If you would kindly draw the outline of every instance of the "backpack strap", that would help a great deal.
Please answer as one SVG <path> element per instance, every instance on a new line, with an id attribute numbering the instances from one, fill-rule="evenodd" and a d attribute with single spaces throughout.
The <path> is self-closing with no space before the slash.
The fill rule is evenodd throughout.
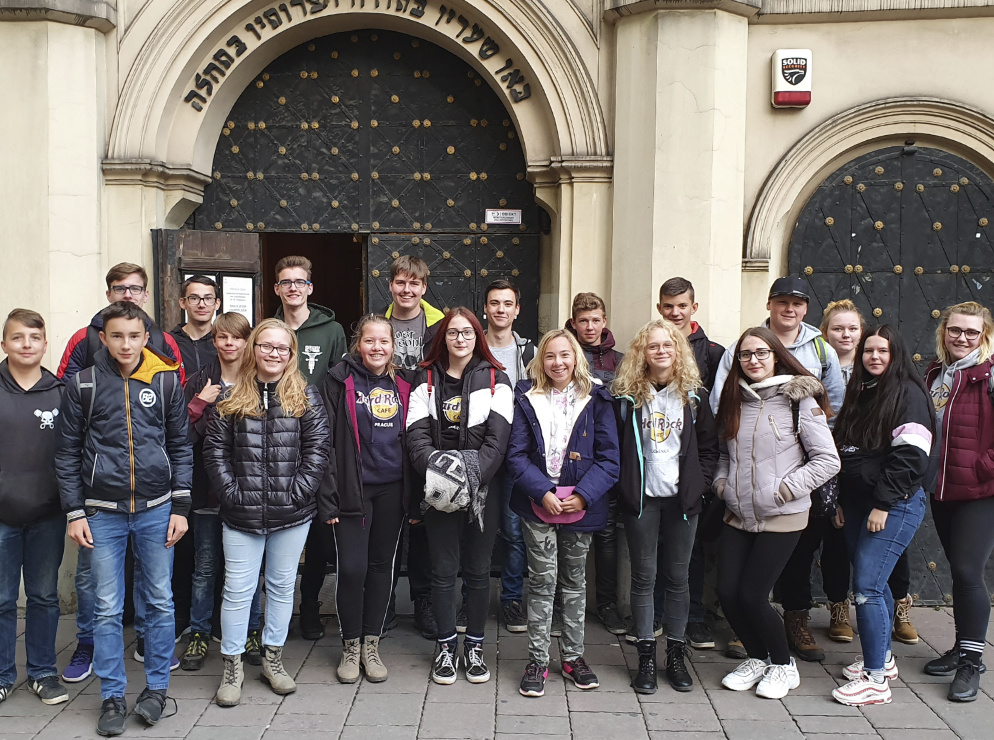
<path id="1" fill-rule="evenodd" d="M 163 429 L 166 428 L 168 405 L 170 405 L 175 386 L 175 376 L 173 372 L 159 373 L 160 381 L 160 392 L 162 403 L 162 417 Z"/>
<path id="2" fill-rule="evenodd" d="M 816 353 L 820 361 L 822 374 L 821 380 L 827 375 L 828 367 L 827 351 L 825 345 L 825 339 L 821 336 L 817 336 L 814 341 Z"/>
<path id="3" fill-rule="evenodd" d="M 76 375 L 76 385 L 80 393 L 81 407 L 83 411 L 84 429 L 84 435 L 88 430 L 92 414 L 94 402 L 96 385 L 94 368 L 91 364 Z"/>

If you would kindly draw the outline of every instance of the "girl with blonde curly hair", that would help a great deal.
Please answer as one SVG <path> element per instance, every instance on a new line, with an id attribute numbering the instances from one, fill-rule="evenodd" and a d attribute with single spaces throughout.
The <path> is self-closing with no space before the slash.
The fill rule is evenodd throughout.
<path id="1" fill-rule="evenodd" d="M 666 677 L 676 691 L 690 691 L 694 684 L 685 663 L 685 632 L 690 611 L 689 566 L 702 502 L 709 491 L 718 459 L 718 437 L 706 390 L 702 386 L 696 359 L 688 341 L 672 322 L 660 319 L 649 322 L 637 333 L 624 357 L 611 390 L 618 400 L 621 459 L 619 498 L 632 564 L 631 604 L 638 640 L 639 670 L 631 685 L 639 694 L 656 692 L 656 646 L 653 627 L 653 594 L 657 571 L 657 551 L 661 540 L 664 551 L 662 577 L 665 581 Z"/>

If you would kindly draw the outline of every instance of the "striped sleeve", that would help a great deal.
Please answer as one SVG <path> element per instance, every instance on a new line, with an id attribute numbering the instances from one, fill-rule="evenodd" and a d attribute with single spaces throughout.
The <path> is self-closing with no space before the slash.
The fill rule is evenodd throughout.
<path id="1" fill-rule="evenodd" d="M 883 459 L 880 475 L 873 493 L 876 508 L 888 511 L 898 502 L 908 499 L 922 486 L 929 463 L 929 456 L 933 440 L 932 419 L 929 409 L 931 401 L 917 385 L 908 384 L 906 388 L 904 417 L 891 433 L 892 441 Z"/>

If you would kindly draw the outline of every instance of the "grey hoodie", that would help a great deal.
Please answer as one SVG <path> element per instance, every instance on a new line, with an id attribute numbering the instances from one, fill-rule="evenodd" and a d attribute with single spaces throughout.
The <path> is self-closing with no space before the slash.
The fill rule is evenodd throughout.
<path id="1" fill-rule="evenodd" d="M 827 364 L 827 371 L 822 378 L 822 363 L 814 340 L 821 336 L 819 330 L 802 321 L 796 341 L 786 349 L 813 375 L 821 381 L 827 392 L 830 405 L 836 414 L 840 411 L 845 395 L 845 383 L 837 353 L 827 342 L 823 340 L 824 352 Z M 717 415 L 722 387 L 732 367 L 735 343 L 726 350 L 716 374 L 714 388 L 710 398 L 712 411 Z M 769 328 L 769 319 L 762 326 Z"/>

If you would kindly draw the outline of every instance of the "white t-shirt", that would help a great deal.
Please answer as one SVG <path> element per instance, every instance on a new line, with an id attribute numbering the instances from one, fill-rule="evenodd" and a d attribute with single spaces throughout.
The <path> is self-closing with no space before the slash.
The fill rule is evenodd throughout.
<path id="1" fill-rule="evenodd" d="M 491 346 L 489 347 L 493 355 L 503 366 L 513 388 L 521 378 L 518 377 L 518 348 L 516 342 L 512 341 L 508 346 L 499 348 Z"/>
<path id="2" fill-rule="evenodd" d="M 651 401 L 642 409 L 642 444 L 645 463 L 645 495 L 653 497 L 671 497 L 676 495 L 679 478 L 679 458 L 684 419 L 684 401 L 667 386 L 654 391 Z"/>

